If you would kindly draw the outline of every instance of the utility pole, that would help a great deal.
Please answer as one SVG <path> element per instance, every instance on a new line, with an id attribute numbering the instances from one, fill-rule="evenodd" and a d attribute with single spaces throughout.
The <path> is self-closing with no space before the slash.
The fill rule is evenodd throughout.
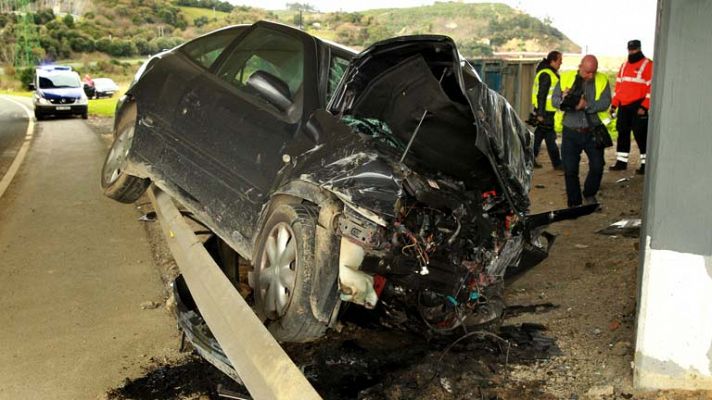
<path id="1" fill-rule="evenodd" d="M 34 48 L 39 47 L 39 36 L 34 21 L 33 17 L 29 9 L 30 0 L 14 0 L 13 8 L 19 11 L 20 13 L 17 25 L 17 38 L 14 62 L 14 67 L 25 67 L 35 65 L 37 61 L 32 52 Z"/>

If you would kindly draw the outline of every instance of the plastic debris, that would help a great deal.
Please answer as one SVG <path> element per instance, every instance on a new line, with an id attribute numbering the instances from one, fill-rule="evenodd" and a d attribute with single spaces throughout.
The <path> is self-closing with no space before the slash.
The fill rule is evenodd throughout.
<path id="1" fill-rule="evenodd" d="M 610 225 L 607 227 L 596 232 L 605 235 L 621 235 L 626 237 L 635 238 L 640 237 L 641 219 L 624 219 Z"/>
<path id="2" fill-rule="evenodd" d="M 155 211 L 152 211 L 145 214 L 138 218 L 139 221 L 146 222 L 153 222 L 156 220 L 157 216 Z"/>

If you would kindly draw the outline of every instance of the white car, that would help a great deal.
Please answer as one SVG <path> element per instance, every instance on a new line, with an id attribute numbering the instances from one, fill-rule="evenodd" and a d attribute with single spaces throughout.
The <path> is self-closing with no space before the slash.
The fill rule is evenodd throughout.
<path id="1" fill-rule="evenodd" d="M 95 98 L 106 97 L 111 97 L 119 90 L 118 86 L 112 79 L 108 78 L 97 78 L 93 79 L 95 90 Z"/>

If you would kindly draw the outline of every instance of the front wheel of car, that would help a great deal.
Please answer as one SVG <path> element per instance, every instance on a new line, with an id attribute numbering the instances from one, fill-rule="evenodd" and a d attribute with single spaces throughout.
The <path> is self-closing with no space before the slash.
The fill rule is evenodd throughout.
<path id="1" fill-rule="evenodd" d="M 150 180 L 129 175 L 126 171 L 128 164 L 128 157 L 133 141 L 136 125 L 137 115 L 136 104 L 131 104 L 127 110 L 122 114 L 120 121 L 117 126 L 117 133 L 113 143 L 107 155 L 102 169 L 101 180 L 101 184 L 104 194 L 108 197 L 123 203 L 133 203 L 144 193 L 150 183 Z"/>
<path id="2" fill-rule="evenodd" d="M 323 336 L 327 327 L 313 315 L 310 303 L 310 297 L 314 284 L 313 280 L 316 275 L 315 252 L 317 208 L 303 204 L 281 204 L 275 208 L 268 218 L 258 238 L 252 283 L 254 291 L 256 313 L 263 319 L 275 339 L 284 342 L 307 342 Z"/>

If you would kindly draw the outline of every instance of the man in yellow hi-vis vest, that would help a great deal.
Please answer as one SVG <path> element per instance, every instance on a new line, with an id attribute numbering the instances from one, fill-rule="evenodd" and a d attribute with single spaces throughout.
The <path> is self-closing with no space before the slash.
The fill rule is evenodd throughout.
<path id="1" fill-rule="evenodd" d="M 586 55 L 582 59 L 577 71 L 568 71 L 561 73 L 561 78 L 554 90 L 552 102 L 554 106 L 564 112 L 561 154 L 565 173 L 565 183 L 569 208 L 583 204 L 593 204 L 597 203 L 596 195 L 599 189 L 604 167 L 604 148 L 596 146 L 593 136 L 593 128 L 598 125 L 606 126 L 611 122 L 608 112 L 611 102 L 611 95 L 607 77 L 603 74 L 597 72 L 598 62 L 594 55 Z M 589 168 L 582 194 L 579 179 L 579 172 L 580 156 L 582 151 L 586 153 L 589 161 Z"/>
<path id="2" fill-rule="evenodd" d="M 537 71 L 532 88 L 532 101 L 535 129 L 534 135 L 533 150 L 535 159 L 533 164 L 537 169 L 542 167 L 536 160 L 541 146 L 542 141 L 545 141 L 548 154 L 554 169 L 558 170 L 562 169 L 559 149 L 556 140 L 556 134 L 554 130 L 554 124 L 555 114 L 557 110 L 552 103 L 552 97 L 555 85 L 558 83 L 559 79 L 558 71 L 562 63 L 562 53 L 555 51 L 551 51 L 546 58 L 541 61 L 537 67 Z"/>

